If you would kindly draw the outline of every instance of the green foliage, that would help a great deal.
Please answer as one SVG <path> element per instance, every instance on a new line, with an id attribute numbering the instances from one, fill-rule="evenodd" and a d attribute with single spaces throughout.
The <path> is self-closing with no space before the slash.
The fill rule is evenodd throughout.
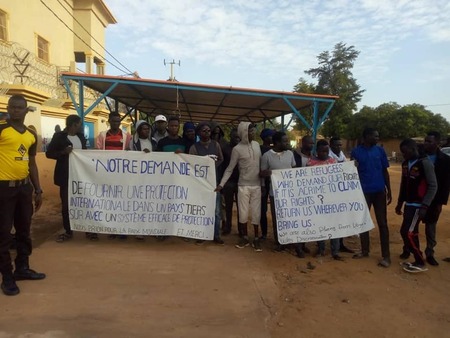
<path id="1" fill-rule="evenodd" d="M 304 72 L 317 80 L 317 84 L 312 84 L 300 77 L 298 84 L 294 86 L 294 91 L 298 92 L 322 94 L 333 95 L 338 95 L 339 99 L 335 103 L 328 118 L 325 122 L 321 133 L 327 136 L 339 135 L 342 136 L 347 136 L 347 127 L 352 117 L 352 113 L 357 109 L 357 104 L 361 99 L 363 91 L 353 77 L 352 70 L 355 61 L 359 55 L 359 51 L 355 50 L 354 46 L 347 46 L 342 41 L 334 46 L 332 53 L 325 51 L 319 54 L 317 58 L 319 66 Z M 312 111 L 303 111 L 302 114 L 308 122 L 312 121 Z M 297 120 L 296 129 L 305 129 L 302 123 Z M 327 107 L 321 106 L 319 111 L 321 117 Z"/>
<path id="2" fill-rule="evenodd" d="M 427 131 L 437 131 L 444 135 L 450 132 L 450 123 L 439 114 L 434 114 L 422 105 L 418 104 L 412 104 L 401 106 L 394 102 L 382 104 L 375 108 L 364 106 L 358 113 L 354 114 L 348 127 L 348 134 L 349 138 L 355 139 L 361 136 L 362 130 L 366 127 L 371 127 L 378 130 L 382 138 L 395 138 L 402 139 L 410 137 L 421 137 L 425 135 Z"/>

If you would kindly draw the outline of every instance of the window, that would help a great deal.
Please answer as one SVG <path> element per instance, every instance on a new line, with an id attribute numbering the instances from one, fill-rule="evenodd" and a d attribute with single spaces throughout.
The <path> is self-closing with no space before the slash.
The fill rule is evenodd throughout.
<path id="1" fill-rule="evenodd" d="M 39 36 L 37 36 L 37 37 L 38 57 L 43 60 L 47 62 L 49 62 L 49 42 L 41 37 Z"/>
<path id="2" fill-rule="evenodd" d="M 8 38 L 7 33 L 7 14 L 4 12 L 0 10 L 0 40 L 4 40 L 5 42 Z"/>

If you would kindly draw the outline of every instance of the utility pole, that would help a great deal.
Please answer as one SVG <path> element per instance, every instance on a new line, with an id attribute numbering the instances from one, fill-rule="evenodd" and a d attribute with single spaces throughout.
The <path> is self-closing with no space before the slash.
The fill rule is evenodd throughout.
<path id="1" fill-rule="evenodd" d="M 174 71 L 173 66 L 177 64 L 179 65 L 177 66 L 181 66 L 180 60 L 177 61 L 179 62 L 175 62 L 175 60 L 165 62 L 167 61 L 164 58 L 164 65 L 170 64 L 170 69 L 171 69 L 169 81 L 177 81 L 175 77 L 174 76 Z"/>

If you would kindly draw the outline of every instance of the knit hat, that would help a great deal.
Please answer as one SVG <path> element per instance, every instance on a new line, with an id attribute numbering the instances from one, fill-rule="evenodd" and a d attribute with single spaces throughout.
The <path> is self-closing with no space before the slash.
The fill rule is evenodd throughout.
<path id="1" fill-rule="evenodd" d="M 260 134 L 260 138 L 263 140 L 268 137 L 274 136 L 272 135 L 276 132 L 272 129 L 266 128 L 262 130 Z"/>

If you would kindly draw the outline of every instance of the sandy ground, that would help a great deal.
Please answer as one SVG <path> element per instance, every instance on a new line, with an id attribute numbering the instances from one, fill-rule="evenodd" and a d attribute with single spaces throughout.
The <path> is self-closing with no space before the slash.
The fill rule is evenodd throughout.
<path id="1" fill-rule="evenodd" d="M 441 260 L 450 255 L 450 206 L 444 207 L 438 227 L 438 244 L 435 255 L 441 265 L 421 274 L 407 274 L 399 266 L 402 243 L 399 233 L 401 217 L 394 214 L 394 205 L 389 206 L 388 220 L 391 233 L 390 241 L 393 264 L 387 269 L 377 267 L 380 251 L 377 229 L 371 232 L 371 258 L 355 261 L 346 253 L 344 262 L 334 261 L 329 257 L 315 258 L 309 255 L 302 260 L 288 253 L 271 252 L 272 240 L 265 241 L 262 254 L 248 248 L 241 250 L 233 248 L 237 238 L 235 234 L 225 237 L 226 245 L 222 247 L 207 243 L 200 247 L 175 237 L 161 243 L 150 237 L 141 243 L 130 238 L 125 242 L 111 241 L 102 236 L 99 242 L 89 242 L 79 233 L 72 242 L 60 244 L 54 242 L 55 233 L 61 228 L 58 192 L 52 183 L 54 162 L 46 159 L 39 154 L 38 161 L 45 194 L 43 208 L 34 216 L 33 235 L 35 242 L 32 264 L 34 268 L 47 273 L 48 278 L 42 281 L 20 281 L 21 294 L 15 297 L 0 296 L 0 337 L 253 337 L 448 337 L 450 330 L 450 264 Z M 400 169 L 398 164 L 393 164 L 390 171 L 395 201 L 399 185 Z M 357 250 L 360 239 L 353 237 L 346 240 L 347 245 Z M 310 242 L 309 246 L 314 252 L 315 246 Z M 314 269 L 307 268 L 308 262 Z"/>

